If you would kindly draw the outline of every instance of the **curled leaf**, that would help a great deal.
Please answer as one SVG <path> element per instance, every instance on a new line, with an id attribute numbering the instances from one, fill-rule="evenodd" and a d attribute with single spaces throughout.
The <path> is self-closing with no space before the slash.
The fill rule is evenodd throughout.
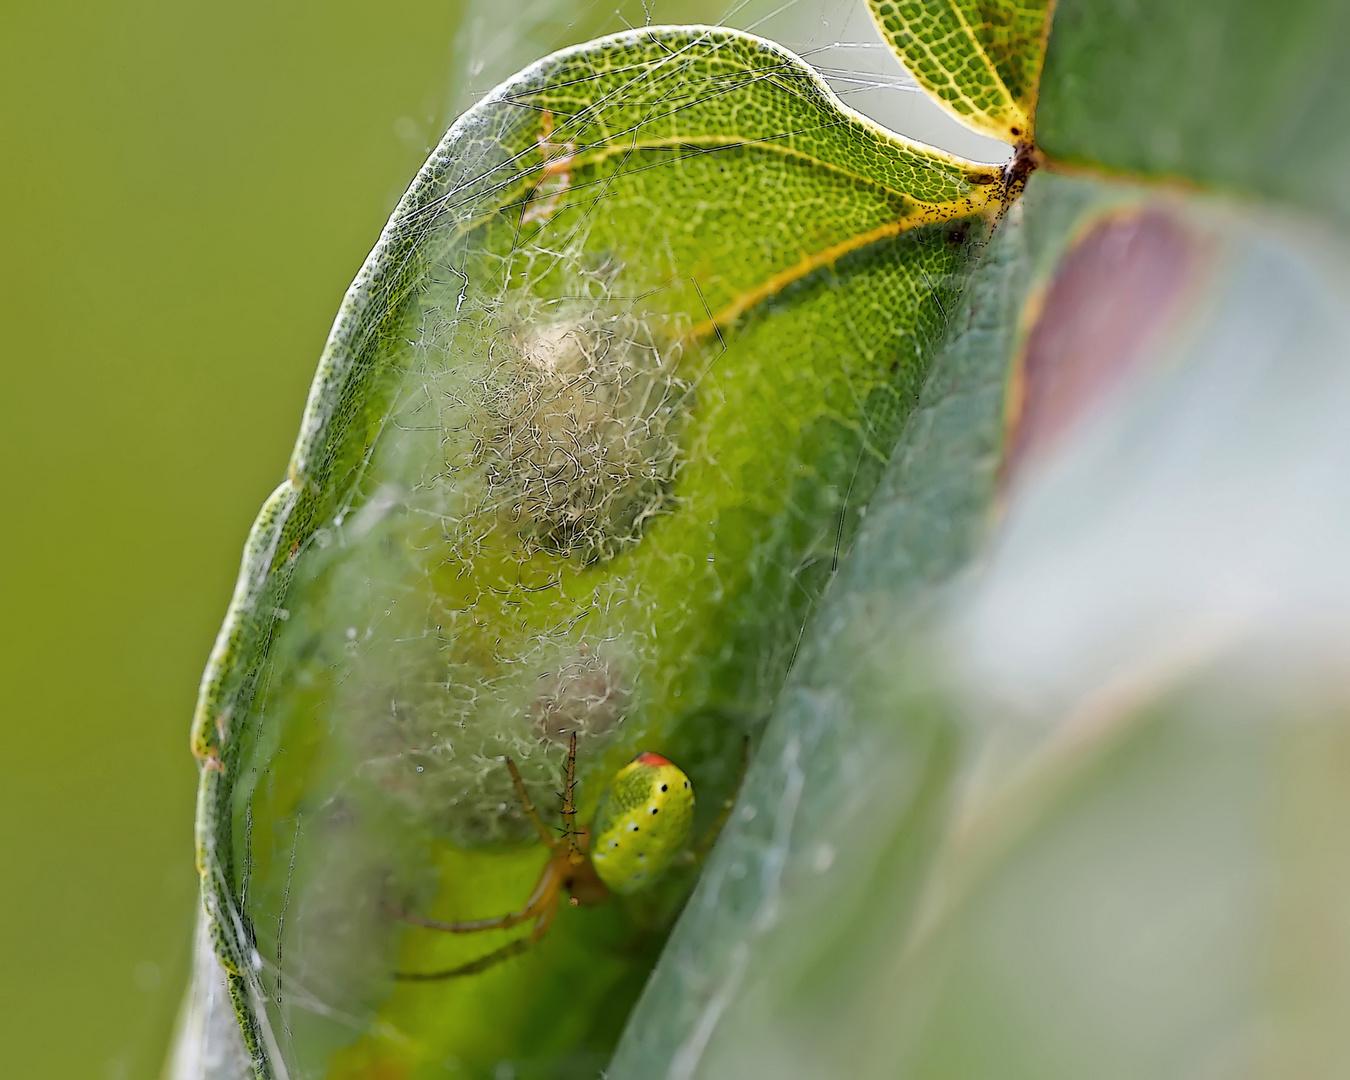
<path id="1" fill-rule="evenodd" d="M 287 479 L 259 516 L 198 704 L 193 747 L 202 761 L 197 850 L 215 939 L 259 1075 L 401 1076 L 450 1059 L 472 1075 L 531 1058 L 600 1069 L 692 879 L 674 871 L 646 896 L 589 909 L 565 907 L 538 945 L 514 944 L 509 928 L 466 936 L 410 926 L 393 911 L 453 921 L 497 916 L 521 908 L 546 858 L 501 758 L 509 754 L 545 818 L 556 827 L 564 741 L 578 734 L 578 818 L 588 822 L 605 781 L 639 749 L 668 754 L 699 787 L 697 836 L 732 792 L 743 739 L 766 719 L 814 603 L 847 547 L 1004 191 L 998 171 L 908 143 L 845 110 L 802 61 L 766 41 L 721 29 L 653 28 L 624 34 L 551 56 L 497 89 L 453 126 L 411 187 L 346 297 L 320 363 Z M 395 984 L 393 973 L 450 970 L 496 953 L 513 959 L 450 982 Z"/>

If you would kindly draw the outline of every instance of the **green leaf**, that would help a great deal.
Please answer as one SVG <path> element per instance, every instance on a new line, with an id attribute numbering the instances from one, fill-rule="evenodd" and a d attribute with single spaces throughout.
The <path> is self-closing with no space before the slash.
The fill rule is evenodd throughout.
<path id="1" fill-rule="evenodd" d="M 592 909 L 564 909 L 537 949 L 470 979 L 395 985 L 393 972 L 445 970 L 503 946 L 508 934 L 442 935 L 393 918 L 391 905 L 448 920 L 500 915 L 523 904 L 546 856 L 520 812 L 501 755 L 513 756 L 536 803 L 555 824 L 565 731 L 580 730 L 580 820 L 587 820 L 606 778 L 639 749 L 659 751 L 686 768 L 699 792 L 697 834 L 732 792 L 742 739 L 766 720 L 816 598 L 848 545 L 960 292 L 970 257 L 1006 198 L 999 172 L 906 143 L 843 108 L 804 63 L 768 42 L 725 30 L 655 28 L 628 33 L 551 56 L 501 87 L 455 124 L 406 195 L 345 300 L 319 366 L 287 480 L 266 504 L 250 538 L 233 603 L 205 676 L 192 737 L 202 766 L 197 847 L 214 937 L 259 1075 L 405 1075 L 450 1060 L 468 1073 L 602 1067 L 693 877 L 674 873 L 654 893 Z"/>
<path id="2" fill-rule="evenodd" d="M 973 559 L 993 497 L 1000 463 L 1007 366 L 1030 269 L 1019 204 L 1005 220 L 969 283 L 951 341 L 945 346 L 870 509 L 867 523 L 816 621 L 706 873 L 630 1021 L 608 1074 L 617 1078 L 730 1074 L 735 1058 L 793 1076 L 786 1054 L 767 1050 L 761 1031 L 734 1028 L 735 1011 L 754 1004 L 783 972 L 774 962 L 771 941 L 794 967 L 841 948 L 859 969 L 876 943 L 874 933 L 851 939 L 846 927 L 866 918 L 904 920 L 930 860 L 953 779 L 955 746 L 951 723 L 920 708 L 898 712 L 891 697 L 897 623 L 915 620 L 932 604 L 926 598 Z M 810 1023 L 814 1035 L 853 1009 L 864 1025 L 875 1013 L 864 1005 L 868 985 L 847 980 L 822 983 L 824 995 L 838 995 L 838 1004 L 819 1025 L 792 1000 L 761 1022 Z M 838 1042 L 856 1036 L 856 1027 L 845 1024 L 820 1053 L 807 1055 L 802 1073 L 840 1067 Z M 802 972 L 787 971 L 789 995 L 804 994 Z M 800 935 L 801 945 L 786 945 L 784 931 Z"/>
<path id="3" fill-rule="evenodd" d="M 1013 145 L 1033 142 L 1038 87 L 1053 0 L 868 0 L 868 7 L 880 30 L 914 78 L 949 112 L 973 130 Z"/>
<path id="4" fill-rule="evenodd" d="M 1350 890 L 1338 837 L 1350 817 L 1343 778 L 1348 749 L 1341 665 L 1350 600 L 1342 567 L 1350 522 L 1337 480 L 1350 460 L 1350 339 L 1343 308 L 1350 273 L 1344 253 L 1201 199 L 1160 196 L 1146 187 L 1036 175 L 989 245 L 851 553 L 808 634 L 726 831 L 629 1024 L 609 1077 L 1046 1077 L 1186 1075 L 1219 1061 L 1236 1073 L 1334 1074 L 1348 1049 L 1338 1016 L 1350 998 L 1341 972 L 1350 944 L 1343 912 Z"/>
<path id="5" fill-rule="evenodd" d="M 1350 219 L 1350 81 L 1344 77 L 1344 58 L 1350 50 L 1350 8 L 1339 0 L 1297 0 L 1273 5 L 1259 0 L 1140 0 L 1127 4 L 1109 0 L 1059 0 L 1043 77 L 1036 138 L 1045 153 L 1062 162 L 1141 176 L 1197 182 L 1224 190 L 1265 195 L 1336 217 L 1343 228 Z"/>

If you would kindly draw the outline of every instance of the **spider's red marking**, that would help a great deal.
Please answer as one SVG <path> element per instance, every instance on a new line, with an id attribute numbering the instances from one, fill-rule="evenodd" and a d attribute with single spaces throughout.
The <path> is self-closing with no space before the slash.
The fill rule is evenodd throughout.
<path id="1" fill-rule="evenodd" d="M 650 767 L 662 767 L 672 765 L 669 760 L 657 754 L 650 752 L 641 752 L 634 760 Z"/>

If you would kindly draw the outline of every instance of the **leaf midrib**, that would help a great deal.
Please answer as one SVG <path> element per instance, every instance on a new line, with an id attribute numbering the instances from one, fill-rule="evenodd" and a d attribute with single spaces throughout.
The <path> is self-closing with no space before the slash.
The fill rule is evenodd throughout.
<path id="1" fill-rule="evenodd" d="M 759 140 L 709 134 L 636 140 L 621 144 L 609 143 L 572 154 L 560 154 L 514 174 L 489 193 L 504 196 L 491 211 L 457 223 L 456 232 L 462 236 L 497 215 L 516 201 L 513 190 L 534 189 L 550 168 L 564 162 L 576 168 L 603 163 L 610 158 L 643 150 L 695 146 L 764 149 L 850 179 L 899 200 L 907 211 L 894 220 L 804 255 L 798 262 L 765 278 L 758 286 L 741 291 L 735 299 L 689 330 L 691 340 L 710 336 L 797 281 L 855 251 L 918 226 L 972 216 L 999 204 L 998 184 L 967 184 L 968 193 L 955 200 L 936 202 L 918 199 L 909 193 L 781 143 L 769 141 L 782 135 Z M 972 163 L 972 171 L 981 170 L 996 178 L 1000 170 Z M 429 207 L 418 208 L 417 214 L 445 205 L 438 199 Z"/>
<path id="2" fill-rule="evenodd" d="M 728 148 L 744 147 L 769 150 L 858 182 L 909 202 L 932 206 L 949 205 L 915 198 L 912 194 L 865 175 L 827 161 L 793 147 L 773 141 L 795 133 L 789 132 L 782 135 L 768 136 L 763 139 L 747 139 L 713 134 L 669 137 L 637 141 L 627 144 L 610 144 L 594 152 L 582 151 L 570 156 L 571 160 L 582 165 L 598 164 L 614 156 L 641 150 L 685 146 Z M 957 175 L 931 166 L 926 167 L 947 176 Z M 988 169 L 990 175 L 997 175 L 998 169 Z M 972 189 L 979 187 L 961 178 Z"/>

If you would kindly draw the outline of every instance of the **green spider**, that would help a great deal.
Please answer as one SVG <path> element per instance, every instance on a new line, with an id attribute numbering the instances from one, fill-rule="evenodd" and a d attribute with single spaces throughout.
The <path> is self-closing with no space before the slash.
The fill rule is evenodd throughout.
<path id="1" fill-rule="evenodd" d="M 611 893 L 630 894 L 649 886 L 687 846 L 694 813 L 694 792 L 687 774 L 662 756 L 644 751 L 616 773 L 602 794 L 591 829 L 575 827 L 575 790 L 576 733 L 570 736 L 562 812 L 564 826 L 561 838 L 555 838 L 533 804 L 512 758 L 504 758 L 524 811 L 552 854 L 529 898 L 520 910 L 492 918 L 447 922 L 393 909 L 396 915 L 415 925 L 452 933 L 469 933 L 510 928 L 533 920 L 532 932 L 490 953 L 452 969 L 434 972 L 398 972 L 394 977 L 407 981 L 429 981 L 473 975 L 524 952 L 543 938 L 554 918 L 564 890 L 573 905 L 602 903 Z"/>

